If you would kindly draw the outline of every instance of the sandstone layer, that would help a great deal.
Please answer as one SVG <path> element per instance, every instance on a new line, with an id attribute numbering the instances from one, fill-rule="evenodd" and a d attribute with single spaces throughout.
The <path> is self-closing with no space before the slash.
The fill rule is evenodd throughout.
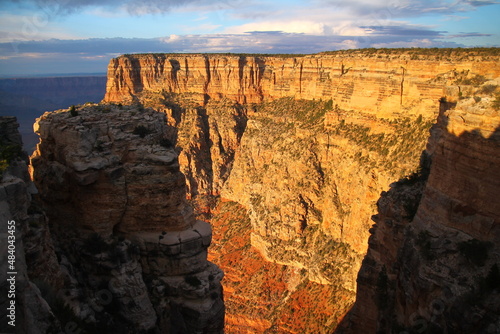
<path id="1" fill-rule="evenodd" d="M 180 171 L 176 152 L 166 138 L 167 126 L 164 114 L 149 109 L 88 104 L 76 108 L 44 114 L 34 126 L 41 139 L 32 158 L 33 178 L 40 192 L 40 197 L 46 210 L 56 242 L 61 266 L 67 275 L 59 297 L 66 308 L 70 309 L 76 323 L 84 330 L 112 333 L 180 332 L 185 333 L 221 333 L 223 328 L 224 310 L 220 281 L 223 275 L 220 269 L 207 261 L 207 249 L 211 242 L 211 228 L 209 224 L 195 219 L 192 208 L 186 202 L 185 177 Z"/>
<path id="2" fill-rule="evenodd" d="M 455 51 L 425 55 L 414 54 L 410 51 L 385 52 L 381 50 L 376 52 L 362 51 L 339 52 L 298 57 L 291 56 L 227 55 L 190 55 L 166 54 L 125 55 L 111 60 L 108 69 L 108 80 L 105 98 L 106 102 L 135 101 L 145 92 L 190 93 L 198 95 L 198 102 L 228 98 L 241 104 L 254 103 L 285 97 L 293 97 L 297 99 L 332 99 L 340 108 L 381 115 L 390 115 L 399 110 L 412 109 L 419 105 L 415 113 L 422 113 L 422 109 L 432 112 L 442 94 L 443 85 L 454 81 L 458 75 L 473 73 L 487 76 L 490 80 L 500 76 L 500 66 L 498 62 L 498 55 L 482 54 L 473 50 Z"/>
<path id="3" fill-rule="evenodd" d="M 105 101 L 117 103 L 134 103 L 152 107 L 167 114 L 168 135 L 179 153 L 180 168 L 187 177 L 188 196 L 196 206 L 198 213 L 204 213 L 215 226 L 219 220 L 210 216 L 219 198 L 236 202 L 248 210 L 251 225 L 240 232 L 248 233 L 254 250 L 277 270 L 288 268 L 303 285 L 318 284 L 340 293 L 332 299 L 346 298 L 345 306 L 354 301 L 357 272 L 366 251 L 371 219 L 380 192 L 388 189 L 388 185 L 417 169 L 421 153 L 427 141 L 429 127 L 437 117 L 441 98 L 447 96 L 450 103 L 461 97 L 473 97 L 477 85 L 487 82 L 498 85 L 494 79 L 500 75 L 499 56 L 495 53 L 472 50 L 414 52 L 410 49 L 396 52 L 364 50 L 294 57 L 239 55 L 127 55 L 111 60 Z M 228 291 L 241 291 L 230 295 L 232 305 L 241 305 L 229 317 L 233 332 L 244 330 L 254 321 L 259 331 L 273 332 L 287 309 L 278 306 L 285 303 L 292 290 L 284 289 L 283 294 L 266 305 L 276 313 L 256 316 L 252 311 L 253 304 L 238 303 L 239 293 L 247 293 L 237 289 L 239 280 L 232 274 L 224 283 Z M 321 329 L 311 327 L 310 332 L 328 332 L 332 323 L 339 320 L 347 307 L 328 316 Z M 228 272 L 233 271 L 232 264 L 221 260 L 219 264 Z M 318 289 L 309 295 L 320 299 L 326 292 Z M 252 291 L 261 291 L 262 283 L 254 282 Z M 300 315 L 294 320 L 303 323 L 306 316 Z M 223 219 L 221 230 L 230 228 Z M 242 276 L 253 271 L 241 268 Z M 303 304 L 305 310 L 317 307 Z M 301 331 L 295 327 L 290 333 Z"/>

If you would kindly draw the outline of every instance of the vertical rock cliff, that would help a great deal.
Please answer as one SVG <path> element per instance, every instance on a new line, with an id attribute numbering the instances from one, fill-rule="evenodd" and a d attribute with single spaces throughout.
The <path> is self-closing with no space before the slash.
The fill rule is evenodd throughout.
<path id="1" fill-rule="evenodd" d="M 500 271 L 500 207 L 497 199 L 500 194 L 500 185 L 497 172 L 500 167 L 500 113 L 498 109 L 498 94 L 495 100 L 484 92 L 496 90 L 496 85 L 490 84 L 474 88 L 476 96 L 462 99 L 456 104 L 443 101 L 438 123 L 433 127 L 420 172 L 407 179 L 394 184 L 378 201 L 378 214 L 372 217 L 376 224 L 372 228 L 368 251 L 359 274 L 356 302 L 337 333 L 500 333 Z"/>
<path id="2" fill-rule="evenodd" d="M 166 113 L 169 128 L 167 136 L 176 146 L 181 167 L 187 178 L 188 196 L 195 205 L 198 213 L 209 219 L 222 236 L 216 238 L 212 259 L 230 274 L 223 283 L 229 296 L 225 300 L 228 310 L 227 330 L 231 332 L 327 333 L 333 331 L 354 300 L 356 291 L 356 276 L 367 248 L 371 218 L 379 195 L 390 184 L 417 169 L 421 152 L 425 147 L 429 128 L 438 115 L 439 99 L 445 95 L 471 97 L 476 86 L 500 76 L 499 55 L 494 50 L 363 50 L 294 57 L 239 55 L 127 55 L 111 60 L 105 102 L 142 104 Z M 275 276 L 260 273 L 266 268 L 271 272 L 281 272 L 280 281 L 287 283 L 279 285 Z M 260 294 L 257 308 L 250 302 L 252 294 Z M 325 311 L 318 321 L 312 316 L 318 309 Z M 326 307 L 329 301 L 339 307 L 333 310 Z M 292 310 L 298 314 L 292 320 L 287 318 Z M 227 207 L 232 205 L 240 209 L 228 212 Z M 317 321 L 321 326 L 305 325 Z M 237 224 L 237 219 L 248 223 Z"/>
<path id="3" fill-rule="evenodd" d="M 32 197 L 37 192 L 28 174 L 27 155 L 21 151 L 22 143 L 15 117 L 0 117 L 0 232 L 1 280 L 0 284 L 1 298 L 1 317 L 0 328 L 1 332 L 36 333 L 60 332 L 63 328 L 44 299 L 39 289 L 42 282 L 49 282 L 55 285 L 62 283 L 62 277 L 48 228 L 46 217 Z"/>
<path id="4" fill-rule="evenodd" d="M 167 126 L 164 114 L 148 109 L 88 104 L 80 107 L 44 114 L 34 126 L 41 139 L 32 158 L 33 177 L 49 219 L 61 268 L 65 275 L 64 283 L 56 287 L 60 291 L 54 296 L 62 306 L 59 316 L 63 318 L 63 326 L 73 325 L 85 331 L 115 333 L 219 333 L 223 332 L 224 310 L 220 281 L 223 275 L 222 271 L 207 260 L 207 249 L 211 242 L 211 228 L 209 224 L 195 219 L 192 209 L 186 202 L 185 177 L 180 171 L 176 153 L 166 137 Z"/>

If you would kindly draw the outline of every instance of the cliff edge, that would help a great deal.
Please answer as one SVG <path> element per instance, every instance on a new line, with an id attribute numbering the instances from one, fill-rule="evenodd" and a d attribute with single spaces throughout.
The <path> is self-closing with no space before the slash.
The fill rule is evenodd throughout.
<path id="1" fill-rule="evenodd" d="M 64 306 L 72 321 L 84 330 L 111 333 L 148 333 L 180 331 L 184 333 L 219 333 L 223 332 L 224 310 L 220 281 L 224 275 L 219 268 L 206 260 L 212 232 L 209 224 L 195 219 L 192 209 L 185 201 L 185 177 L 180 171 L 176 153 L 168 140 L 164 138 L 166 131 L 165 115 L 148 109 L 88 104 L 45 114 L 34 124 L 41 141 L 31 159 L 33 179 L 40 192 L 40 198 L 46 210 L 65 281 L 56 287 L 59 291 L 55 296 Z"/>
<path id="2" fill-rule="evenodd" d="M 492 97 L 462 99 L 454 103 L 442 101 L 440 115 L 437 124 L 433 126 L 420 171 L 410 177 L 392 185 L 388 192 L 384 192 L 378 202 L 378 212 L 373 218 L 376 224 L 372 227 L 368 251 L 359 272 L 356 303 L 335 333 L 500 333 L 500 271 L 500 207 L 497 199 L 500 194 L 500 182 L 497 171 L 500 167 L 500 115 L 497 96 L 495 103 Z"/>

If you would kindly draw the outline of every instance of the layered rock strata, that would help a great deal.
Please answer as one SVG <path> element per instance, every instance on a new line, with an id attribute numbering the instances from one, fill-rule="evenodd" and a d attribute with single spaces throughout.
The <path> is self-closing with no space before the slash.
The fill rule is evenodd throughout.
<path id="1" fill-rule="evenodd" d="M 389 52 L 383 50 L 372 52 L 362 50 L 295 57 L 291 55 L 287 57 L 258 55 L 191 55 L 167 54 L 125 55 L 111 60 L 108 69 L 108 79 L 105 100 L 109 102 L 136 101 L 146 92 L 186 93 L 196 94 L 199 103 L 227 98 L 242 103 L 259 103 L 265 100 L 289 97 L 300 99 L 332 99 L 340 108 L 381 115 L 411 109 L 418 107 L 416 112 L 421 113 L 423 108 L 432 113 L 437 101 L 442 95 L 443 85 L 455 80 L 457 76 L 470 73 L 484 75 L 491 79 L 500 76 L 500 67 L 495 50 L 483 53 L 468 49 L 451 51 L 447 54 L 438 51 L 419 54 L 408 50 Z"/>
<path id="2" fill-rule="evenodd" d="M 60 254 L 61 262 L 68 274 L 62 299 L 85 329 L 102 326 L 109 332 L 132 333 L 151 332 L 222 333 L 224 311 L 220 281 L 223 275 L 220 269 L 207 261 L 207 249 L 211 241 L 211 229 L 209 224 L 195 219 L 191 208 L 185 201 L 185 177 L 180 171 L 176 153 L 165 136 L 167 127 L 164 114 L 148 109 L 88 104 L 71 110 L 63 110 L 44 114 L 34 126 L 41 139 L 32 158 L 33 177 L 50 220 Z"/>
<path id="3" fill-rule="evenodd" d="M 404 333 L 412 332 L 453 333 L 496 333 L 500 332 L 499 311 L 500 275 L 499 271 L 500 259 L 500 210 L 497 199 L 500 193 L 500 184 L 496 173 L 500 166 L 500 111 L 492 106 L 492 97 L 484 96 L 480 99 L 469 98 L 459 101 L 455 108 L 448 110 L 449 105 L 443 103 L 438 123 L 433 127 L 426 152 L 429 158 L 422 166 L 424 173 L 393 185 L 390 191 L 383 193 L 378 203 L 378 213 L 374 218 L 375 224 L 371 231 L 368 253 L 359 272 L 356 303 L 337 333 L 372 333 L 381 332 Z"/>

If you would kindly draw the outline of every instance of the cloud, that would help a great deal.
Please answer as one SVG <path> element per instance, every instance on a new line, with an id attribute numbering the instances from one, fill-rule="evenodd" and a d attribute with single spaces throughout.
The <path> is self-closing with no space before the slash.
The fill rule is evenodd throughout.
<path id="1" fill-rule="evenodd" d="M 250 23 L 241 25 L 227 29 L 226 32 L 235 34 L 248 32 L 251 31 L 282 31 L 290 33 L 324 34 L 325 30 L 325 25 L 321 22 L 316 22 L 309 20 L 292 19 L 288 21 L 269 21 Z"/>
<path id="2" fill-rule="evenodd" d="M 9 42 L 13 40 L 44 40 L 52 38 L 63 39 L 75 39 L 79 37 L 68 33 L 55 22 L 49 21 L 47 17 L 41 14 L 37 15 L 24 15 L 8 14 L 2 13 L 0 27 L 0 42 Z"/>
<path id="3" fill-rule="evenodd" d="M 44 11 L 59 15 L 63 15 L 70 14 L 74 12 L 89 8 L 99 8 L 114 9 L 118 8 L 127 10 L 131 14 L 137 15 L 156 14 L 168 12 L 174 8 L 190 6 L 203 7 L 214 7 L 219 10 L 223 6 L 231 5 L 232 2 L 239 2 L 240 0 L 233 1 L 203 0 L 8 0 L 3 3 L 7 3 L 23 5 L 34 5 Z"/>
<path id="4" fill-rule="evenodd" d="M 405 36 L 430 37 L 443 37 L 446 32 L 428 29 L 420 26 L 408 25 L 398 25 L 396 26 L 362 26 L 361 28 L 369 30 L 371 35 L 401 37 Z"/>
<path id="5" fill-rule="evenodd" d="M 348 47 L 370 47 L 376 44 L 397 42 L 410 43 L 414 40 L 420 40 L 427 39 L 439 47 L 439 41 L 447 36 L 446 32 L 427 29 L 418 26 L 400 25 L 398 26 L 365 26 L 361 27 L 366 33 L 362 35 L 335 35 L 292 33 L 274 30 L 249 32 L 238 34 L 223 34 L 171 35 L 160 38 L 97 38 L 78 40 L 62 40 L 54 39 L 43 41 L 21 41 L 10 43 L 0 43 L 0 54 L 7 56 L 19 56 L 32 53 L 49 54 L 65 54 L 69 56 L 95 58 L 104 55 L 131 53 L 160 52 L 246 52 L 257 53 L 261 52 L 282 53 L 314 53 Z M 462 34 L 458 37 L 471 37 L 471 34 Z"/>
<path id="6" fill-rule="evenodd" d="M 462 33 L 451 35 L 446 36 L 446 38 L 470 38 L 475 37 L 473 38 L 480 37 L 489 37 L 493 36 L 492 34 L 488 34 L 482 33 L 473 32 L 471 33 Z"/>
<path id="7" fill-rule="evenodd" d="M 420 16 L 423 14 L 437 13 L 442 14 L 449 14 L 474 10 L 475 7 L 499 4 L 499 1 L 489 0 L 421 0 L 417 1 L 405 0 L 315 0 L 314 2 L 319 5 L 347 10 L 353 14 L 361 16 L 395 18 Z"/>

